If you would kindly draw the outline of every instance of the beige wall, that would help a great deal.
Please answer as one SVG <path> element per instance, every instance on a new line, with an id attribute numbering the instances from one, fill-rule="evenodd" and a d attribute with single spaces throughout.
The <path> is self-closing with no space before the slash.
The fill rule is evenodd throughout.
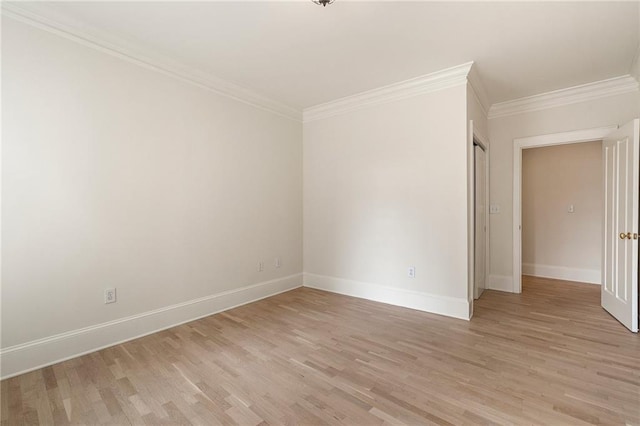
<path id="1" fill-rule="evenodd" d="M 302 273 L 302 125 L 296 122 L 210 92 L 30 26 L 3 17 L 2 28 L 2 162 L 2 344 L 3 348 L 270 280 Z M 117 304 L 103 304 L 103 289 L 117 286 Z M 257 272 L 259 259 L 265 260 L 265 271 Z M 282 268 L 273 266 L 276 255 L 282 258 Z M 141 333 L 146 330 L 132 329 L 129 333 Z M 100 333 L 109 334 L 114 326 Z"/>
<path id="2" fill-rule="evenodd" d="M 460 86 L 376 106 L 304 124 L 304 256 L 305 284 L 375 299 L 450 314 L 467 310 L 458 316 L 468 316 L 467 287 L 467 175 L 466 86 Z M 416 278 L 408 278 L 408 266 L 416 266 Z"/>
<path id="3" fill-rule="evenodd" d="M 600 282 L 602 226 L 602 141 L 527 149 L 522 152 L 522 266 L 524 274 L 579 281 Z M 570 204 L 574 206 L 574 213 L 568 212 Z"/>
<path id="4" fill-rule="evenodd" d="M 513 222 L 513 139 L 518 138 L 622 124 L 640 116 L 640 93 L 635 92 L 544 110 L 491 119 L 489 121 L 489 129 L 491 142 L 490 159 L 490 204 L 500 205 L 500 214 L 490 214 L 490 237 L 491 263 L 489 285 L 495 287 L 505 287 L 512 288 L 513 258 L 513 240 L 512 236 Z"/>

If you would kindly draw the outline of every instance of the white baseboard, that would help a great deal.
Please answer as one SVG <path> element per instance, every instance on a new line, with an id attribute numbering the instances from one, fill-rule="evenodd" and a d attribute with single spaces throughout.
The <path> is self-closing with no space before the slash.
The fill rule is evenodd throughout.
<path id="1" fill-rule="evenodd" d="M 304 286 L 308 287 L 365 299 L 389 304 L 462 319 L 469 320 L 470 316 L 470 303 L 465 299 L 442 296 L 392 287 L 328 276 L 304 273 Z"/>
<path id="2" fill-rule="evenodd" d="M 24 373 L 140 337 L 184 323 L 297 288 L 302 286 L 302 273 L 284 277 L 192 300 L 108 322 L 5 348 L 0 350 L 0 378 L 4 379 Z"/>
<path id="3" fill-rule="evenodd" d="M 601 285 L 601 271 L 599 270 L 571 268 L 558 266 L 524 263 L 522 265 L 522 271 L 523 275 L 528 275 L 538 277 L 557 279 L 569 281 L 573 281 Z"/>
<path id="4" fill-rule="evenodd" d="M 486 289 L 493 290 L 508 292 L 514 292 L 513 285 L 513 276 L 493 275 L 489 275 L 487 282 Z"/>

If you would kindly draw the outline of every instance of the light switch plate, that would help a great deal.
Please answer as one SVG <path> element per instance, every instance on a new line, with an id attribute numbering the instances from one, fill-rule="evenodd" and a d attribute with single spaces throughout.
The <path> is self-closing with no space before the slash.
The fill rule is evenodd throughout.
<path id="1" fill-rule="evenodd" d="M 104 290 L 104 303 L 106 304 L 115 303 L 116 301 L 116 289 L 114 288 L 108 288 Z"/>

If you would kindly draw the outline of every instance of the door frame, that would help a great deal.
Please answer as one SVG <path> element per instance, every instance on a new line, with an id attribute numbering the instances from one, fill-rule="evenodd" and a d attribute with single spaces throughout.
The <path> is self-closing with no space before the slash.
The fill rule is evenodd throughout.
<path id="1" fill-rule="evenodd" d="M 530 148 L 579 143 L 589 142 L 603 139 L 611 133 L 620 127 L 617 125 L 549 134 L 514 139 L 513 152 L 513 268 L 513 293 L 522 293 L 521 271 L 522 265 L 522 236 L 521 232 L 522 220 L 522 150 Z"/>
<path id="2" fill-rule="evenodd" d="M 469 120 L 468 131 L 467 157 L 468 183 L 468 252 L 468 287 L 469 319 L 473 317 L 475 286 L 475 194 L 474 188 L 475 182 L 475 164 L 474 143 L 477 143 L 483 147 L 485 151 L 485 189 L 487 202 L 485 208 L 486 237 L 485 240 L 485 287 L 487 286 L 490 263 L 490 245 L 489 241 L 490 224 L 488 208 L 490 201 L 490 195 L 489 191 L 490 183 L 490 140 L 483 132 L 474 125 L 474 120 Z"/>

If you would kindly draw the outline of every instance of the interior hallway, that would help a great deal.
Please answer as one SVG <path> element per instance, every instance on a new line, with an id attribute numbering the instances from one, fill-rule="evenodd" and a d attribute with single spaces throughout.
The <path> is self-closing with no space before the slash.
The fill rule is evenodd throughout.
<path id="1" fill-rule="evenodd" d="M 306 288 L 299 289 L 1 382 L 2 425 L 87 423 L 134 424 L 320 424 L 460 424 L 464 423 L 533 424 L 640 424 L 640 338 L 625 329 L 599 306 L 599 286 L 523 277 L 523 295 L 487 291 L 475 304 L 475 316 L 469 322 Z"/>

